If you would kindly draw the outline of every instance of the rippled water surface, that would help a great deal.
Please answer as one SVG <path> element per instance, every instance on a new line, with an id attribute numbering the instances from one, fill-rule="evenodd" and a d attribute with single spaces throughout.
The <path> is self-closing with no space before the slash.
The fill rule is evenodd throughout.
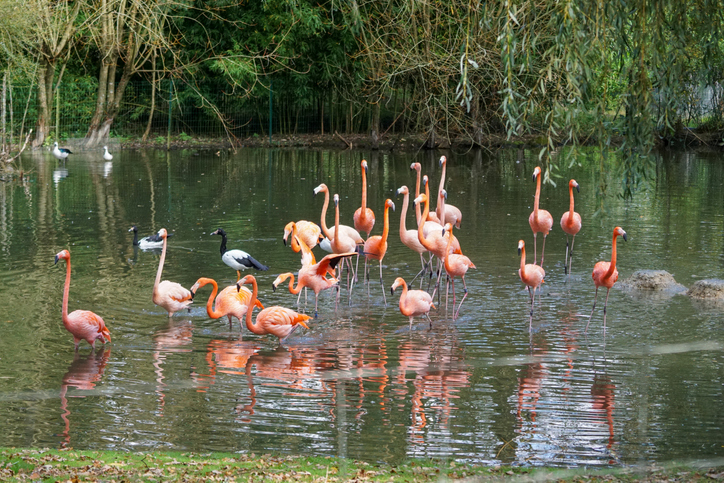
<path id="1" fill-rule="evenodd" d="M 622 280 L 638 269 L 665 269 L 687 288 L 698 279 L 724 277 L 724 161 L 720 155 L 682 154 L 657 159 L 647 186 L 627 201 L 617 196 L 621 179 L 614 162 L 591 152 L 553 185 L 544 185 L 541 206 L 554 214 L 554 228 L 546 242 L 546 281 L 529 330 L 529 298 L 518 276 L 517 240 L 525 239 L 531 262 L 533 239 L 527 220 L 533 206 L 535 153 L 511 150 L 494 155 L 448 153 L 448 201 L 463 212 L 461 230 L 455 230 L 465 254 L 477 265 L 466 277 L 469 294 L 454 323 L 442 297 L 432 314 L 432 328 L 421 318 L 410 327 L 388 290 L 396 276 L 410 281 L 420 268 L 419 256 L 400 244 L 398 233 L 402 203 L 394 194 L 399 186 L 416 184 L 409 163 L 419 160 L 437 190 L 440 153 L 398 154 L 351 152 L 242 150 L 236 154 L 208 152 L 117 152 L 112 164 L 93 154 L 76 154 L 61 166 L 48 152 L 22 159 L 29 181 L 0 183 L 0 446 L 68 447 L 97 449 L 268 452 L 345 456 L 372 461 L 398 461 L 406 457 L 453 457 L 476 462 L 542 465 L 613 465 L 724 457 L 724 305 L 694 301 L 683 295 L 660 295 L 612 289 L 604 338 L 601 294 L 588 334 L 584 333 L 595 293 L 590 273 L 595 261 L 610 258 L 612 228 L 618 224 L 628 232 L 628 243 L 619 239 L 618 265 Z M 384 305 L 375 261 L 369 289 L 360 282 L 349 295 L 345 280 L 336 309 L 334 290 L 321 293 L 319 317 L 291 336 L 282 348 L 271 336 L 258 336 L 207 316 L 204 305 L 211 288 L 201 288 L 191 311 L 170 317 L 150 300 L 160 252 L 134 249 L 128 229 L 135 223 L 144 236 L 164 227 L 172 232 L 163 277 L 189 287 L 202 275 L 231 285 L 237 274 L 220 261 L 219 238 L 209 234 L 221 226 L 229 235 L 229 247 L 244 249 L 272 269 L 257 274 L 263 304 L 296 307 L 296 296 L 270 287 L 277 274 L 299 269 L 299 257 L 282 244 L 283 227 L 289 220 L 319 220 L 323 200 L 312 191 L 322 181 L 340 196 L 341 219 L 351 226 L 353 211 L 361 205 L 360 159 L 369 161 L 368 203 L 378 216 L 374 234 L 382 232 L 382 205 L 389 196 L 398 210 L 391 214 L 389 248 L 383 267 L 388 306 Z M 105 318 L 114 342 L 93 352 L 84 341 L 78 353 L 60 319 L 65 262 L 53 267 L 54 255 L 66 247 L 73 255 L 69 310 L 90 309 Z M 573 176 L 582 187 L 575 204 L 585 223 L 576 240 L 572 276 L 564 275 L 565 237 L 557 222 L 568 206 L 567 180 Z M 311 296 L 301 309 L 314 313 Z M 407 225 L 414 228 L 414 216 L 408 212 Z"/>

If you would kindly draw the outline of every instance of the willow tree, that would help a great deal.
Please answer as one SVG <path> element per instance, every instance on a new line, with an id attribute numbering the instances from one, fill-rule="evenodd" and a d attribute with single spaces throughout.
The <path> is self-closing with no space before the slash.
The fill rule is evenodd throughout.
<path id="1" fill-rule="evenodd" d="M 79 17 L 81 2 L 77 1 L 30 0 L 26 5 L 26 10 L 33 12 L 38 21 L 34 25 L 33 38 L 29 45 L 38 60 L 38 94 L 37 98 L 38 110 L 33 146 L 37 147 L 43 144 L 50 130 L 50 119 L 54 96 L 61 80 L 65 64 L 56 78 L 57 65 L 66 59 L 80 27 Z"/>
<path id="2" fill-rule="evenodd" d="M 165 48 L 171 50 L 173 42 L 168 33 L 168 22 L 171 9 L 178 3 L 166 0 L 102 0 L 87 4 L 87 16 L 97 18 L 89 27 L 89 33 L 98 51 L 100 59 L 98 78 L 98 87 L 95 111 L 89 126 L 85 141 L 86 147 L 94 147 L 107 138 L 114 120 L 119 111 L 126 86 L 133 76 L 138 74 L 158 49 Z"/>

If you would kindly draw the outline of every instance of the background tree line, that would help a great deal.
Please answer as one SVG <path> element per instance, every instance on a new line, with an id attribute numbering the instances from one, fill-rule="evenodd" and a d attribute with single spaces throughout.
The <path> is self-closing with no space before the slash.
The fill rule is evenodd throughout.
<path id="1" fill-rule="evenodd" d="M 43 145 L 51 132 L 54 95 L 61 81 L 90 82 L 96 91 L 95 105 L 84 141 L 93 147 L 108 137 L 129 83 L 142 78 L 155 86 L 172 78 L 178 96 L 193 98 L 196 105 L 223 121 L 231 134 L 239 122 L 216 108 L 220 94 L 237 97 L 248 106 L 266 107 L 270 86 L 288 109 L 290 119 L 301 110 L 319 114 L 320 128 L 352 132 L 369 132 L 374 141 L 392 126 L 425 134 L 431 147 L 443 138 L 462 137 L 481 146 L 490 134 L 513 136 L 532 134 L 543 138 L 542 161 L 555 158 L 561 145 L 595 142 L 608 147 L 614 137 L 633 155 L 644 155 L 658 138 L 673 139 L 692 124 L 714 131 L 722 130 L 724 57 L 722 50 L 723 1 L 713 0 L 550 1 L 406 0 L 246 0 L 0 0 L 0 66 L 3 72 L 3 94 L 9 85 L 32 85 L 36 114 L 33 145 Z M 156 99 L 153 95 L 148 105 L 138 107 L 150 124 Z"/>

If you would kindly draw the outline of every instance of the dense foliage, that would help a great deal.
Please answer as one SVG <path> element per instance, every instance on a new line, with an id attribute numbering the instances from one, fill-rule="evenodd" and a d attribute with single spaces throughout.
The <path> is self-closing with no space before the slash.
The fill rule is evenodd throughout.
<path id="1" fill-rule="evenodd" d="M 319 131 L 365 132 L 380 136 L 390 129 L 427 133 L 429 147 L 454 136 L 482 146 L 490 134 L 539 136 L 544 141 L 540 154 L 550 180 L 562 145 L 585 142 L 607 147 L 615 140 L 629 153 L 634 167 L 624 177 L 646 175 L 639 162 L 658 139 L 673 143 L 694 126 L 722 130 L 724 58 L 722 39 L 724 8 L 721 0 L 631 0 L 627 2 L 519 0 L 431 0 L 423 3 L 412 0 L 270 0 L 266 1 L 198 0 L 32 0 L 36 9 L 23 8 L 24 1 L 0 0 L 2 9 L 0 66 L 16 83 L 33 84 L 37 90 L 36 125 L 40 143 L 52 132 L 53 95 L 63 74 L 96 85 L 95 111 L 90 115 L 87 138 L 95 143 L 107 136 L 128 82 L 141 79 L 153 83 L 153 92 L 170 79 L 174 79 L 173 96 L 193 100 L 195 115 L 217 119 L 231 133 L 253 119 L 262 126 L 272 84 L 280 132 L 295 132 L 298 113 L 315 113 Z M 155 99 L 136 99 L 136 116 L 150 116 Z M 218 107 L 222 100 L 234 106 L 223 113 Z M 570 162 L 575 159 L 575 150 L 566 150 Z"/>

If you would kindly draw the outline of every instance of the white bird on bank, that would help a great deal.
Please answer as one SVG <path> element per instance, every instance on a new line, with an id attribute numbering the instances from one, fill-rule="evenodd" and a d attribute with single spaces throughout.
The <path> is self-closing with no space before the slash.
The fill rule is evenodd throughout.
<path id="1" fill-rule="evenodd" d="M 106 161 L 110 161 L 113 159 L 113 155 L 112 154 L 108 152 L 108 150 L 107 146 L 103 146 L 104 152 L 103 157 Z"/>
<path id="2" fill-rule="evenodd" d="M 54 142 L 52 153 L 56 158 L 60 160 L 64 160 L 72 153 L 69 149 L 63 148 L 59 148 L 58 146 L 58 142 Z"/>

